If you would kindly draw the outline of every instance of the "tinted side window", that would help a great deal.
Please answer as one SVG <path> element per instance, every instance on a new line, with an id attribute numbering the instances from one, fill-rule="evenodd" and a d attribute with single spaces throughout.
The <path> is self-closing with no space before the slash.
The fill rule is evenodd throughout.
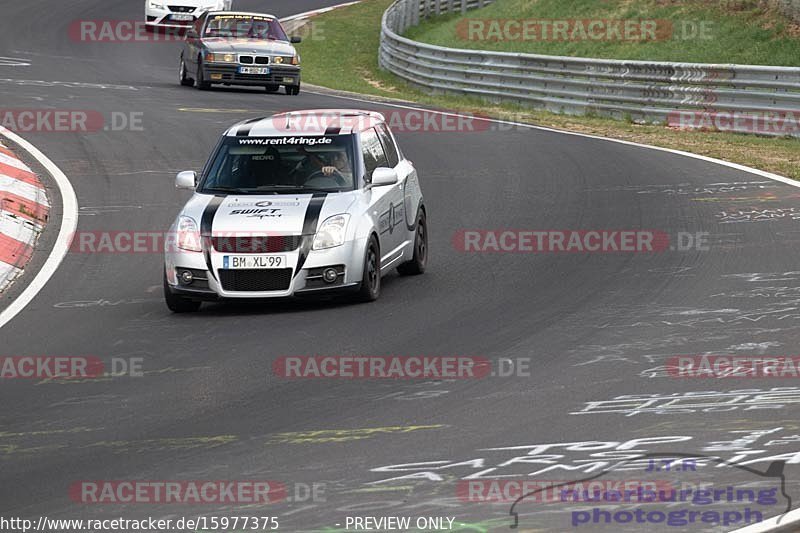
<path id="1" fill-rule="evenodd" d="M 391 136 L 388 132 L 384 125 L 380 125 L 376 128 L 389 164 L 388 166 L 394 168 L 399 162 L 399 156 L 397 148 Z"/>
<path id="2" fill-rule="evenodd" d="M 361 133 L 361 142 L 363 159 L 366 171 L 366 179 L 369 181 L 374 170 L 379 167 L 385 167 L 390 166 L 385 154 L 379 138 L 375 130 L 371 128 Z"/>

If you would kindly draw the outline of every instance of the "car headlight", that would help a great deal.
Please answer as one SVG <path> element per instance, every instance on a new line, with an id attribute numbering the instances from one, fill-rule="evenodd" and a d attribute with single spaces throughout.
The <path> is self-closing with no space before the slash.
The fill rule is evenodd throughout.
<path id="1" fill-rule="evenodd" d="M 206 61 L 210 62 L 225 63 L 236 63 L 236 54 L 221 54 L 207 53 L 205 57 Z"/>
<path id="2" fill-rule="evenodd" d="M 349 218 L 349 214 L 341 214 L 330 217 L 323 222 L 316 234 L 313 243 L 313 249 L 316 250 L 331 248 L 344 244 L 347 225 Z"/>
<path id="3" fill-rule="evenodd" d="M 165 9 L 165 5 L 150 1 L 149 4 L 149 8 L 152 9 L 163 10 Z"/>
<path id="4" fill-rule="evenodd" d="M 196 222 L 191 217 L 185 216 L 181 216 L 179 219 L 177 229 L 177 245 L 179 249 L 196 252 L 202 251 L 201 238 Z"/>

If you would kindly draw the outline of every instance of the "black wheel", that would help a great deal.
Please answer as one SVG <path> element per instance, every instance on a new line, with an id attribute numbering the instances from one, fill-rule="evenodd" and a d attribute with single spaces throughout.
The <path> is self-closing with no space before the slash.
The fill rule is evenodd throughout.
<path id="1" fill-rule="evenodd" d="M 299 95 L 300 91 L 300 84 L 292 86 L 289 85 L 285 86 L 286 95 Z"/>
<path id="2" fill-rule="evenodd" d="M 266 92 L 271 93 L 277 92 L 279 90 L 280 86 L 278 85 L 266 85 L 265 88 Z"/>
<path id="3" fill-rule="evenodd" d="M 420 210 L 416 226 L 416 230 L 414 246 L 414 254 L 412 260 L 402 264 L 397 269 L 401 275 L 418 275 L 424 273 L 426 267 L 428 255 L 428 237 L 426 217 L 424 211 Z"/>
<path id="4" fill-rule="evenodd" d="M 179 77 L 180 85 L 185 86 L 190 86 L 193 84 L 193 80 L 187 77 L 185 63 L 182 56 L 180 60 L 180 64 Z"/>
<path id="5" fill-rule="evenodd" d="M 380 252 L 377 238 L 373 235 L 368 242 L 363 269 L 363 275 L 361 285 L 357 297 L 358 300 L 364 302 L 370 302 L 378 299 L 381 287 L 380 264 Z"/>
<path id="6" fill-rule="evenodd" d="M 197 312 L 201 306 L 201 301 L 196 301 L 173 294 L 170 290 L 167 281 L 165 272 L 164 277 L 164 294 L 166 305 L 172 312 L 176 313 Z"/>
<path id="7" fill-rule="evenodd" d="M 210 83 L 205 81 L 203 72 L 202 59 L 198 56 L 197 72 L 195 82 L 195 87 L 201 90 L 207 90 L 211 87 Z"/>

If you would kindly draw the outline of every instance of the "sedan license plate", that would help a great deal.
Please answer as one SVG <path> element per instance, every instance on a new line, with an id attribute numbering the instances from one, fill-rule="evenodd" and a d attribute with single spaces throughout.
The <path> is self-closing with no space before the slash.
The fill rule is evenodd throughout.
<path id="1" fill-rule="evenodd" d="M 239 67 L 239 74 L 247 74 L 268 75 L 269 73 L 269 67 Z"/>
<path id="2" fill-rule="evenodd" d="M 286 265 L 286 257 L 281 255 L 257 255 L 235 256 L 225 255 L 223 258 L 223 269 L 269 269 L 284 268 Z"/>
<path id="3" fill-rule="evenodd" d="M 284 77 L 283 80 L 286 83 L 294 83 L 294 78 L 290 77 Z"/>
<path id="4" fill-rule="evenodd" d="M 172 14 L 171 16 L 171 20 L 176 21 L 192 21 L 194 20 L 194 16 L 189 14 Z"/>

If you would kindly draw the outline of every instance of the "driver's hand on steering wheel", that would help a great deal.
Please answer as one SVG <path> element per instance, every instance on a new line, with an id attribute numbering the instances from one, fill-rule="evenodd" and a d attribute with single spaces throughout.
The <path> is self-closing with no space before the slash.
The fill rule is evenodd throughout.
<path id="1" fill-rule="evenodd" d="M 334 166 L 323 166 L 321 170 L 323 174 L 327 177 L 332 175 L 337 172 L 338 172 L 338 169 Z"/>

